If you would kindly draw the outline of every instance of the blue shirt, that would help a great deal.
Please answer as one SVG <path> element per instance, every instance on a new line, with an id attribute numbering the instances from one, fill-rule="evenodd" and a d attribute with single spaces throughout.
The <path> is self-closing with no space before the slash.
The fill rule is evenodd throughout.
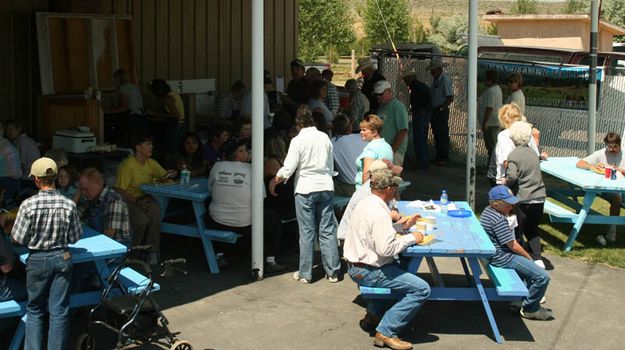
<path id="1" fill-rule="evenodd" d="M 480 223 L 494 245 L 496 249 L 496 253 L 488 259 L 493 266 L 501 267 L 505 266 L 509 262 L 510 262 L 515 254 L 508 248 L 507 244 L 515 239 L 514 231 L 510 226 L 505 216 L 490 206 L 488 206 L 483 211 L 480 219 Z"/>
<path id="2" fill-rule="evenodd" d="M 374 160 L 381 159 L 387 159 L 393 162 L 393 152 L 391 146 L 382 138 L 370 141 L 356 160 L 357 171 L 355 180 L 356 188 L 358 188 L 362 185 L 362 181 L 364 162 L 364 158 L 370 158 Z"/>

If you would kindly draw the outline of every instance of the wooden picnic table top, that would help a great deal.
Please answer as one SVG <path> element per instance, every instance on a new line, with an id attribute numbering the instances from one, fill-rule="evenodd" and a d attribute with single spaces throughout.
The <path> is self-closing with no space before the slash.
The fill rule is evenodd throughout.
<path id="1" fill-rule="evenodd" d="M 573 157 L 552 157 L 540 162 L 541 170 L 546 173 L 579 187 L 587 191 L 592 191 L 625 192 L 625 178 L 619 176 L 616 180 L 606 179 L 604 175 L 593 172 L 588 170 L 577 168 L 575 163 L 581 158 Z"/>

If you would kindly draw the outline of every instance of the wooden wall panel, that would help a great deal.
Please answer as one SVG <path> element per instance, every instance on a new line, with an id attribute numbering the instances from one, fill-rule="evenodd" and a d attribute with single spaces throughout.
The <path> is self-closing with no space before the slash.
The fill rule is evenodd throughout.
<path id="1" fill-rule="evenodd" d="M 208 78 L 207 59 L 208 44 L 207 46 L 208 34 L 207 36 L 208 26 L 207 5 L 206 1 L 196 1 L 195 4 L 194 13 L 195 17 L 193 30 L 194 34 L 194 72 L 193 76 L 197 78 Z"/>
<path id="2" fill-rule="evenodd" d="M 221 80 L 218 76 L 218 72 L 220 71 L 219 62 L 219 28 L 220 24 L 219 9 L 219 0 L 207 0 L 207 38 L 206 42 L 207 50 L 207 55 L 206 60 L 204 63 L 207 67 L 207 78 L 216 78 L 218 87 L 220 86 Z"/>
<path id="3" fill-rule="evenodd" d="M 195 25 L 194 21 L 195 17 L 194 11 L 195 11 L 195 0 L 182 0 L 182 6 L 181 19 L 182 23 L 181 44 L 181 49 L 182 79 L 194 79 L 195 67 L 194 63 L 195 57 L 195 38 L 194 31 Z"/>

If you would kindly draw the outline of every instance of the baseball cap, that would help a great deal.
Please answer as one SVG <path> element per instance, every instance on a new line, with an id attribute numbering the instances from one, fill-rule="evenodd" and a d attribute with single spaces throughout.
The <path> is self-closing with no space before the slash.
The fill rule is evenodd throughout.
<path id="1" fill-rule="evenodd" d="M 371 173 L 377 170 L 384 169 L 389 169 L 391 170 L 393 174 L 398 175 L 403 171 L 403 167 L 395 165 L 390 161 L 386 159 L 377 159 L 373 161 L 369 167 L 369 172 Z"/>
<path id="2" fill-rule="evenodd" d="M 38 159 L 32 163 L 31 170 L 29 176 L 42 177 L 51 177 L 57 175 L 57 167 L 56 163 L 52 158 L 43 157 Z"/>
<path id="3" fill-rule="evenodd" d="M 220 147 L 219 152 L 222 157 L 225 158 L 233 154 L 241 145 L 245 145 L 247 141 L 248 140 L 241 140 L 237 138 L 233 137 L 230 138 L 224 142 L 224 144 Z"/>
<path id="4" fill-rule="evenodd" d="M 507 186 L 503 185 L 499 185 L 494 187 L 490 190 L 488 194 L 489 196 L 489 200 L 502 200 L 509 204 L 516 204 L 519 200 Z"/>
<path id="5" fill-rule="evenodd" d="M 379 169 L 372 172 L 370 180 L 370 185 L 372 189 L 384 189 L 391 186 L 399 186 L 403 180 L 400 176 L 395 176 L 390 169 Z"/>
<path id="6" fill-rule="evenodd" d="M 381 94 L 388 89 L 391 89 L 391 87 L 390 83 L 386 80 L 382 80 L 375 83 L 377 84 L 374 85 L 373 92 L 375 94 Z"/>

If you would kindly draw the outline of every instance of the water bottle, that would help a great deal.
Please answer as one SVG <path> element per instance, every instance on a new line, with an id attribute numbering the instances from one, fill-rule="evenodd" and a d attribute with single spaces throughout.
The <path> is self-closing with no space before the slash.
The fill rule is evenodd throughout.
<path id="1" fill-rule="evenodd" d="M 446 190 L 442 190 L 442 192 L 440 198 L 440 203 L 441 213 L 443 214 L 447 214 L 448 208 L 448 196 Z"/>
<path id="2" fill-rule="evenodd" d="M 180 184 L 184 186 L 188 184 L 190 180 L 190 172 L 185 164 L 184 164 L 180 173 Z"/>

